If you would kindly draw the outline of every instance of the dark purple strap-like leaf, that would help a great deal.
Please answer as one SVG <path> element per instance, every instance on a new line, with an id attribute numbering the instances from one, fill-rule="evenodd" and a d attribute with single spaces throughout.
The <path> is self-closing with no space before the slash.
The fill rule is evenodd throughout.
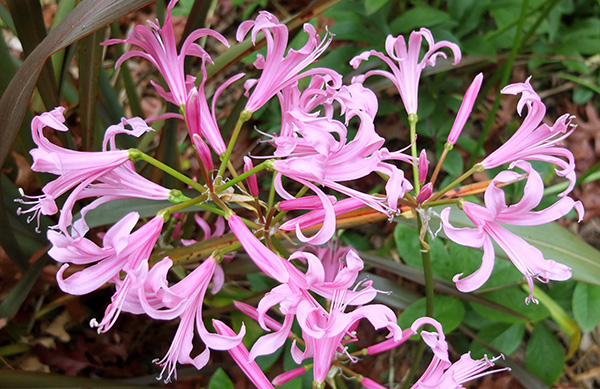
<path id="1" fill-rule="evenodd" d="M 26 59 L 7 88 L 0 101 L 0 116 L 3 121 L 3 125 L 0 129 L 0 165 L 3 164 L 11 148 L 22 122 L 37 80 L 44 65 L 50 55 L 110 23 L 119 17 L 152 2 L 154 0 L 84 0 L 46 37 Z"/>

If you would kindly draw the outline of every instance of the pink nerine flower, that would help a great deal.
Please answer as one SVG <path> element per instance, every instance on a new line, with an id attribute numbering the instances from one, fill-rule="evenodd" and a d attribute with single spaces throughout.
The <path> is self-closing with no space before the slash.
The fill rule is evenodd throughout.
<path id="1" fill-rule="evenodd" d="M 266 389 L 273 388 L 273 386 L 256 362 L 249 360 L 249 353 L 245 346 L 241 342 L 233 348 L 228 349 L 228 351 L 238 365 L 257 388 L 264 388 Z M 218 333 L 225 336 L 236 336 L 235 332 L 221 321 L 213 319 L 213 325 Z"/>
<path id="2" fill-rule="evenodd" d="M 350 63 L 356 70 L 362 61 L 366 60 L 371 56 L 376 56 L 386 63 L 390 68 L 392 72 L 380 70 L 371 70 L 360 76 L 355 77 L 354 81 L 362 83 L 366 78 L 375 75 L 380 75 L 388 78 L 394 83 L 400 94 L 408 114 L 416 114 L 418 105 L 418 85 L 422 70 L 428 66 L 435 66 L 438 55 L 446 59 L 446 54 L 440 50 L 445 47 L 449 48 L 453 53 L 455 66 L 461 60 L 461 54 L 459 47 L 453 43 L 446 41 L 435 42 L 431 33 L 428 29 L 422 28 L 418 31 L 412 31 L 407 45 L 403 36 L 394 37 L 390 34 L 387 38 L 385 45 L 387 56 L 380 52 L 373 50 L 364 52 L 351 60 Z M 424 37 L 429 47 L 423 58 L 419 61 L 422 40 Z"/>
<path id="3" fill-rule="evenodd" d="M 125 43 L 137 46 L 143 50 L 129 50 L 117 60 L 115 67 L 119 66 L 126 60 L 136 56 L 144 58 L 152 63 L 159 71 L 164 78 L 169 88 L 169 93 L 154 81 L 150 81 L 162 97 L 178 106 L 187 105 L 191 92 L 194 88 L 195 77 L 184 74 L 184 62 L 187 55 L 195 56 L 201 59 L 203 63 L 207 61 L 211 61 L 210 57 L 202 47 L 194 42 L 202 36 L 212 36 L 228 47 L 228 41 L 218 32 L 208 29 L 196 29 L 186 39 L 182 45 L 181 52 L 177 53 L 177 46 L 173 29 L 172 16 L 172 10 L 179 0 L 171 0 L 168 5 L 164 23 L 161 28 L 157 19 L 155 22 L 148 21 L 149 28 L 138 24 L 127 39 L 109 39 L 101 44 L 110 45 L 120 43 Z"/>
<path id="4" fill-rule="evenodd" d="M 101 44 L 110 45 L 120 43 L 132 44 L 141 48 L 141 50 L 131 50 L 120 57 L 115 64 L 115 68 L 119 66 L 126 60 L 136 56 L 144 58 L 152 63 L 160 71 L 169 89 L 168 93 L 162 86 L 151 80 L 151 83 L 163 98 L 181 108 L 189 127 L 191 138 L 195 134 L 204 136 L 213 149 L 219 154 L 225 152 L 226 148 L 216 122 L 214 111 L 214 103 L 222 91 L 233 82 L 239 79 L 240 75 L 234 77 L 225 83 L 217 90 L 213 99 L 213 110 L 209 109 L 204 90 L 207 77 L 206 62 L 213 63 L 210 56 L 195 40 L 205 36 L 211 36 L 229 48 L 229 44 L 223 36 L 214 30 L 203 28 L 197 29 L 190 33 L 181 46 L 181 52 L 177 51 L 172 19 L 172 10 L 179 0 L 171 0 L 168 5 L 164 23 L 162 27 L 156 22 L 148 21 L 149 28 L 138 24 L 127 39 L 110 39 Z M 194 56 L 201 59 L 201 69 L 203 76 L 199 88 L 194 87 L 195 77 L 185 74 L 184 67 L 186 56 Z"/>
<path id="5" fill-rule="evenodd" d="M 229 350 L 239 345 L 245 333 L 245 327 L 243 323 L 239 335 L 232 331 L 225 333 L 219 331 L 215 334 L 208 332 L 202 319 L 203 300 L 211 280 L 215 276 L 213 292 L 222 286 L 222 279 L 216 277 L 219 268 L 212 255 L 178 283 L 169 287 L 166 277 L 168 269 L 172 266 L 172 262 L 168 257 L 151 269 L 150 274 L 157 267 L 157 272 L 148 275 L 145 287 L 138 289 L 137 299 L 129 300 L 130 307 L 142 310 L 151 317 L 158 320 L 171 320 L 177 317 L 181 319 L 172 343 L 165 357 L 160 360 L 154 360 L 158 365 L 163 366 L 159 380 L 167 372 L 165 382 L 170 382 L 172 375 L 177 379 L 176 363 L 191 364 L 199 370 L 206 365 L 210 358 L 210 349 L 217 350 Z M 194 328 L 205 345 L 205 350 L 195 357 L 190 357 L 193 348 Z"/>
<path id="6" fill-rule="evenodd" d="M 139 219 L 139 214 L 132 212 L 124 217 L 107 231 L 103 240 L 103 247 L 99 247 L 85 237 L 72 237 L 52 230 L 48 230 L 48 238 L 53 246 L 49 251 L 49 255 L 59 262 L 65 263 L 57 273 L 57 281 L 60 288 L 69 294 L 78 295 L 87 294 L 108 282 L 116 283 L 117 288 L 111 303 L 107 308 L 103 319 L 99 324 L 95 319 L 90 323 L 94 327 L 98 327 L 98 332 L 106 332 L 112 327 L 122 309 L 127 294 L 139 287 L 143 284 L 148 265 L 148 260 L 164 223 L 163 216 L 157 216 L 134 232 L 131 232 Z M 92 265 L 77 272 L 65 279 L 63 274 L 69 268 L 69 264 Z M 120 274 L 122 270 L 126 276 L 121 281 Z"/>
<path id="7" fill-rule="evenodd" d="M 522 94 L 517 107 L 517 111 L 521 116 L 523 107 L 527 106 L 527 114 L 520 127 L 510 139 L 484 159 L 481 163 L 487 170 L 496 167 L 519 160 L 537 160 L 551 163 L 559 167 L 556 171 L 559 176 L 567 177 L 570 184 L 568 188 L 559 195 L 564 196 L 570 192 L 576 183 L 575 168 L 573 153 L 562 146 L 560 142 L 571 134 L 575 126 L 570 124 L 572 117 L 568 114 L 561 115 L 551 127 L 542 123 L 547 109 L 531 85 L 530 77 L 523 83 L 517 83 L 506 86 L 501 92 L 505 94 Z"/>
<path id="8" fill-rule="evenodd" d="M 362 101 L 371 101 L 372 92 L 364 88 L 354 88 L 338 93 L 337 89 L 328 85 L 323 77 L 313 77 L 308 88 L 301 93 L 296 85 L 290 86 L 282 91 L 279 96 L 283 112 L 281 133 L 277 136 L 273 136 L 271 142 L 276 148 L 273 156 L 282 158 L 273 162 L 274 168 L 283 175 L 309 187 L 322 201 L 321 207 L 312 208 L 324 210 L 323 226 L 315 236 L 308 238 L 303 235 L 297 223 L 295 227 L 299 240 L 313 244 L 322 244 L 330 239 L 335 229 L 335 212 L 332 203 L 319 188 L 311 183 L 319 184 L 356 199 L 382 213 L 393 214 L 397 209 L 398 199 L 413 187 L 405 178 L 402 170 L 385 160 L 399 160 L 411 163 L 411 158 L 400 151 L 391 152 L 382 147 L 385 140 L 375 132 L 372 114 L 373 104 L 368 104 L 368 109 L 361 110 L 352 102 L 347 100 L 349 94 Z M 359 179 L 374 172 L 380 172 L 389 177 L 385 187 L 387 197 L 366 194 L 342 184 L 344 182 Z M 332 118 L 333 101 L 340 101 L 345 113 L 346 122 L 353 117 L 360 119 L 358 131 L 352 140 L 348 140 L 348 129 L 344 123 Z M 284 199 L 289 200 L 287 208 L 294 209 L 292 204 L 302 202 L 285 191 L 278 175 L 276 182 L 276 190 Z M 316 107 L 322 108 L 321 112 L 314 112 Z"/>
<path id="9" fill-rule="evenodd" d="M 394 339 L 398 341 L 402 338 L 402 332 L 396 324 L 397 320 L 393 311 L 384 305 L 368 303 L 374 299 L 378 291 L 373 288 L 370 282 L 355 282 L 363 263 L 354 250 L 339 249 L 331 251 L 317 249 L 316 252 L 325 256 L 324 264 L 313 254 L 306 252 L 295 252 L 289 260 L 302 259 L 308 263 L 308 269 L 305 275 L 297 271 L 290 271 L 290 281 L 274 288 L 261 299 L 257 309 L 257 320 L 263 329 L 276 328 L 268 320 L 267 312 L 277 304 L 284 317 L 284 324 L 277 326 L 276 331 L 259 338 L 250 352 L 250 358 L 268 354 L 282 346 L 290 332 L 294 316 L 300 325 L 305 346 L 304 350 L 300 350 L 294 342 L 292 346 L 292 355 L 296 363 L 301 363 L 303 359 L 313 357 L 314 382 L 320 383 L 324 381 L 337 352 L 346 353 L 344 343 L 356 340 L 355 327 L 361 319 L 368 319 L 375 329 L 387 328 Z M 328 310 L 322 307 L 310 291 L 327 298 L 330 302 Z M 334 259 L 341 258 L 334 252 L 342 255 L 342 261 L 336 264 Z M 360 305 L 347 313 L 348 307 Z"/>
<path id="10" fill-rule="evenodd" d="M 55 202 L 56 198 L 73 189 L 63 204 L 57 226 L 65 235 L 82 236 L 89 230 L 84 219 L 87 212 L 101 204 L 109 201 L 126 198 L 144 198 L 158 200 L 169 199 L 170 191 L 144 178 L 135 171 L 129 151 L 116 149 L 115 136 L 122 133 L 137 137 L 148 131 L 153 131 L 143 119 L 136 117 L 128 119 L 121 119 L 120 123 L 109 126 L 105 133 L 101 152 L 91 152 L 71 150 L 52 143 L 43 135 L 43 129 L 47 127 L 60 131 L 69 130 L 64 124 L 63 107 L 59 107 L 35 117 L 32 121 L 32 136 L 38 147 L 30 152 L 34 160 L 32 170 L 51 173 L 60 176 L 42 188 L 44 194 L 40 196 L 23 196 L 30 200 L 15 200 L 33 207 L 20 213 L 32 213 L 28 220 L 30 221 L 41 213 L 51 215 L 58 212 Z M 100 197 L 80 210 L 83 217 L 72 224 L 72 211 L 76 201 L 91 197 Z M 131 130 L 126 129 L 126 125 L 131 126 Z M 70 226 L 75 229 L 69 231 Z"/>
<path id="11" fill-rule="evenodd" d="M 464 389 L 463 383 L 491 374 L 511 369 L 505 368 L 485 372 L 488 369 L 494 366 L 494 362 L 503 356 L 500 356 L 490 360 L 486 357 L 479 360 L 473 360 L 470 356 L 470 352 L 461 356 L 460 360 L 453 364 L 449 361 L 448 354 L 448 346 L 445 339 L 441 325 L 434 319 L 427 317 L 423 317 L 416 320 L 411 327 L 413 333 L 417 333 L 418 328 L 427 324 L 434 326 L 437 332 L 432 332 L 422 331 L 421 335 L 425 343 L 430 347 L 434 354 L 433 358 L 427 369 L 411 389 Z"/>
<path id="12" fill-rule="evenodd" d="M 522 199 L 517 203 L 507 207 L 503 190 L 497 187 L 495 183 L 507 183 L 516 180 L 519 175 L 512 171 L 503 171 L 494 178 L 486 190 L 484 197 L 485 207 L 465 201 L 463 207 L 464 212 L 475 225 L 475 228 L 455 228 L 449 221 L 450 208 L 444 209 L 441 214 L 444 230 L 447 236 L 456 243 L 471 247 L 483 247 L 482 267 L 474 273 L 461 279 L 462 273 L 456 275 L 453 279 L 458 289 L 463 292 L 470 292 L 482 286 L 488 279 L 494 266 L 495 254 L 492 240 L 498 244 L 517 268 L 526 278 L 530 291 L 525 303 L 537 302 L 533 297 L 533 278 L 545 282 L 552 280 L 565 280 L 571 278 L 571 269 L 567 266 L 544 258 L 542 252 L 505 228 L 500 223 L 512 225 L 540 225 L 556 220 L 575 208 L 582 219 L 583 215 L 583 204 L 568 197 L 564 197 L 551 206 L 541 211 L 532 211 L 541 201 L 543 194 L 543 182 L 539 174 L 526 161 L 519 161 L 515 165 L 529 174 Z"/>
<path id="13" fill-rule="evenodd" d="M 247 93 L 254 85 L 255 87 L 250 96 L 245 108 L 253 113 L 281 90 L 287 86 L 295 84 L 297 80 L 312 74 L 327 74 L 334 79 L 338 87 L 341 83 L 341 77 L 335 72 L 326 68 L 315 68 L 302 72 L 305 68 L 314 62 L 329 45 L 332 39 L 330 35 L 321 41 L 313 26 L 307 23 L 304 26 L 304 30 L 309 35 L 307 43 L 299 50 L 290 49 L 286 57 L 285 52 L 287 48 L 289 32 L 286 25 L 280 23 L 275 16 L 268 12 L 262 10 L 254 21 L 245 21 L 239 26 L 236 37 L 238 41 L 242 41 L 250 30 L 254 44 L 260 30 L 265 34 L 267 49 L 266 58 L 259 54 L 254 64 L 256 68 L 262 70 L 261 78 L 246 81 L 245 86 Z"/>

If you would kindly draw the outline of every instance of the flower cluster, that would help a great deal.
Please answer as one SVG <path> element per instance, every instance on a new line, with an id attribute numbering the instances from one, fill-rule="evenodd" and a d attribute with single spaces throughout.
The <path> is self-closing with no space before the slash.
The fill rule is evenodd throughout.
<path id="1" fill-rule="evenodd" d="M 58 284 L 65 292 L 76 295 L 87 294 L 110 282 L 116 290 L 102 320 L 90 322 L 100 332 L 109 331 L 122 311 L 162 320 L 181 320 L 167 355 L 155 362 L 162 367 L 161 379 L 176 378 L 176 364 L 190 364 L 200 369 L 210 361 L 210 350 L 226 350 L 259 389 L 282 384 L 312 369 L 315 388 L 324 388 L 329 376 L 342 370 L 368 388 L 382 388 L 374 379 L 353 373 L 348 363 L 402 345 L 424 325 L 435 327 L 436 332 L 419 332 L 434 354 L 431 364 L 413 388 L 462 388 L 463 383 L 486 374 L 497 359 L 473 360 L 468 353 L 452 364 L 441 324 L 427 316 L 417 320 L 410 328 L 400 329 L 394 310 L 374 301 L 381 292 L 363 272 L 365 265 L 357 251 L 334 243 L 338 221 L 351 211 L 364 208 L 389 220 L 402 216 L 418 217 L 423 252 L 430 250 L 424 238 L 434 206 L 449 203 L 438 200 L 473 173 L 509 164 L 486 186 L 483 204 L 456 199 L 474 227 L 456 227 L 449 206 L 439 213 L 446 238 L 464 246 L 483 248 L 482 266 L 467 277 L 459 267 L 454 278 L 458 290 L 469 293 L 483 286 L 494 268 L 495 242 L 524 276 L 530 291 L 526 303 L 533 301 L 534 281 L 565 280 L 571 277 L 570 267 L 543 256 L 542 252 L 511 231 L 505 225 L 539 225 L 556 220 L 574 209 L 583 217 L 583 205 L 567 196 L 575 184 L 573 155 L 559 143 L 573 131 L 570 115 L 562 115 L 552 126 L 542 123 L 546 108 L 528 80 L 507 86 L 502 93 L 522 94 L 516 112 L 527 114 L 514 136 L 446 188 L 435 188 L 443 153 L 431 175 L 425 150 L 417 155 L 418 90 L 421 72 L 451 51 L 454 65 L 462 59 L 458 45 L 446 41 L 436 42 L 427 28 L 411 34 L 407 44 L 403 37 L 389 36 L 385 43 L 386 54 L 371 49 L 349 61 L 354 68 L 376 56 L 391 70 L 370 70 L 344 85 L 342 75 L 331 69 L 312 66 L 331 43 L 332 35 L 319 36 L 311 24 L 303 26 L 309 40 L 298 50 L 288 49 L 288 28 L 273 15 L 264 11 L 239 26 L 236 39 L 241 42 L 248 35 L 255 44 L 261 32 L 266 42 L 266 53 L 255 60 L 258 77 L 245 79 L 244 88 L 248 99 L 227 145 L 216 120 L 216 101 L 224 90 L 246 75 L 235 75 L 217 89 L 209 106 L 206 93 L 207 65 L 214 62 L 196 40 L 207 35 L 229 47 L 224 36 L 210 29 L 195 30 L 177 50 L 171 12 L 178 0 L 170 0 L 164 25 L 137 26 L 126 39 L 110 39 L 104 45 L 127 43 L 137 47 L 117 60 L 116 66 L 137 56 L 151 62 L 163 76 L 167 89 L 153 82 L 158 94 L 181 109 L 172 116 L 185 122 L 200 162 L 204 181 L 189 178 L 139 150 L 119 150 L 115 137 L 119 132 L 138 137 L 151 129 L 142 118 L 129 118 L 107 129 L 101 151 L 72 151 L 49 141 L 43 130 L 67 131 L 63 107 L 35 116 L 30 127 L 37 147 L 31 151 L 34 171 L 54 174 L 59 177 L 45 185 L 40 196 L 22 196 L 30 220 L 60 212 L 55 200 L 68 192 L 56 225 L 46 233 L 51 243 L 50 256 L 62 264 L 57 273 Z M 225 283 L 227 266 L 242 248 L 258 269 L 277 284 L 254 307 L 237 301 L 234 305 L 267 332 L 248 350 L 244 345 L 245 325 L 237 333 L 217 318 L 208 327 L 202 310 L 209 286 L 215 295 Z M 388 78 L 397 88 L 409 119 L 411 138 L 403 149 L 389 150 L 376 130 L 377 97 L 364 81 L 375 74 Z M 238 173 L 231 159 L 236 139 L 253 113 L 275 98 L 281 107 L 280 131 L 262 136 L 273 150 L 267 155 L 244 157 L 243 172 Z M 89 212 L 101 205 L 128 198 L 150 199 L 167 205 L 148 220 L 133 210 L 99 235 L 87 225 Z M 175 262 L 154 247 L 165 242 L 193 249 L 225 236 L 231 242 L 194 258 L 199 264 L 174 284 L 167 277 Z M 543 161 L 557 166 L 557 174 L 570 182 L 553 206 L 535 211 L 543 198 L 544 183 L 529 161 Z M 269 380 L 254 359 L 283 347 L 287 339 L 292 339 L 291 356 L 300 367 Z M 180 179 L 196 197 L 162 187 L 136 172 L 135 161 L 142 160 Z M 470 115 L 483 80 L 480 73 L 468 89 L 447 140 L 447 152 L 456 142 Z M 387 339 L 355 352 L 352 345 L 358 341 L 357 327 L 363 319 Z M 193 217 L 203 236 L 183 236 L 183 222 L 190 207 L 217 216 L 214 232 L 199 212 Z M 352 183 L 371 175 L 383 178 L 383 193 L 365 193 Z M 502 186 L 526 178 L 520 201 L 508 205 Z M 200 57 L 201 81 L 184 72 L 186 56 Z M 271 170 L 273 187 L 267 197 L 261 193 L 256 174 Z M 304 246 L 291 252 L 279 241 L 291 231 Z M 198 355 L 193 349 L 194 336 L 206 346 Z M 75 203 L 86 202 L 75 217 Z M 288 217 L 298 210 L 308 211 L 299 216 Z M 423 38 L 429 46 L 422 56 Z"/>

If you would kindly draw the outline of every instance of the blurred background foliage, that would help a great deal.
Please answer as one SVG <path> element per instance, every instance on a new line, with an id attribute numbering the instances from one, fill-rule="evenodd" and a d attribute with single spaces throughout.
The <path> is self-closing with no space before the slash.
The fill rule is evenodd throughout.
<path id="1" fill-rule="evenodd" d="M 336 38 L 318 63 L 346 75 L 346 83 L 356 74 L 347 61 L 369 48 L 383 52 L 386 35 L 406 34 L 425 26 L 436 37 L 459 44 L 464 57 L 457 67 L 443 61 L 424 71 L 419 98 L 419 147 L 428 148 L 430 163 L 439 156 L 467 86 L 478 72 L 484 72 L 484 84 L 466 129 L 444 164 L 445 180 L 451 180 L 511 135 L 521 123 L 515 112 L 517 96 L 499 96 L 502 86 L 532 76 L 533 84 L 547 106 L 549 121 L 568 111 L 577 117 L 578 128 L 567 142 L 576 157 L 579 182 L 573 194 L 586 206 L 586 219 L 579 225 L 572 219 L 519 233 L 551 258 L 573 267 L 573 280 L 535 286 L 540 305 L 524 306 L 523 277 L 500 252 L 493 275 L 480 291 L 466 296 L 458 292 L 451 281 L 458 267 L 466 273 L 478 268 L 482 253 L 439 239 L 431 241 L 437 295 L 434 316 L 444 325 L 455 356 L 470 350 L 475 358 L 503 353 L 512 372 L 486 378 L 473 385 L 486 388 L 598 387 L 600 355 L 600 185 L 600 97 L 600 0 L 451 0 L 447 1 L 337 0 L 302 1 L 236 0 L 225 1 L 181 0 L 174 12 L 177 35 L 184 36 L 197 27 L 212 27 L 226 35 L 234 47 L 226 52 L 209 39 L 205 43 L 216 64 L 208 69 L 210 93 L 229 76 L 242 70 L 253 76 L 252 62 L 262 45 L 234 41 L 237 25 L 263 9 L 273 12 L 291 28 L 293 48 L 303 44 L 302 23 L 312 22 L 322 34 L 327 26 Z M 134 0 L 1 0 L 0 9 L 3 37 L 0 41 L 1 194 L 0 211 L 0 386 L 41 387 L 155 385 L 159 368 L 150 363 L 166 351 L 177 323 L 157 323 L 148 318 L 124 314 L 110 334 L 98 335 L 87 326 L 90 319 L 104 310 L 111 292 L 105 289 L 81 298 L 61 293 L 54 278 L 58 268 L 47 255 L 48 244 L 43 231 L 56 222 L 43 216 L 38 227 L 17 214 L 19 189 L 34 196 L 50 178 L 30 171 L 32 142 L 29 125 L 33 116 L 61 104 L 66 107 L 69 131 L 54 141 L 82 150 L 99 150 L 104 130 L 124 116 L 151 117 L 172 109 L 160 100 L 148 81 L 161 79 L 148 62 L 132 60 L 116 70 L 112 65 L 125 49 L 119 45 L 106 48 L 98 44 L 106 39 L 125 36 L 136 24 L 164 16 L 166 1 Z M 338 238 L 359 250 L 368 267 L 368 275 L 381 290 L 393 291 L 379 299 L 398 311 L 402 329 L 425 312 L 419 246 L 412 220 L 402 220 L 396 225 L 372 218 L 368 224 L 349 222 Z M 231 307 L 232 300 L 255 302 L 273 285 L 246 261 L 228 274 L 228 286 L 207 304 L 206 316 L 224 317 L 238 327 L 243 320 L 248 327 L 247 346 L 262 333 L 259 327 Z M 157 132 L 142 137 L 137 144 L 126 137 L 119 139 L 121 148 L 136 147 L 192 175 L 198 175 L 198 167 L 185 130 L 171 120 L 152 123 Z M 387 139 L 389 149 L 405 147 L 409 135 L 405 112 L 393 86 L 384 78 L 371 78 L 368 85 L 381 96 L 376 130 Z M 212 364 L 200 372 L 183 365 L 175 387 L 244 388 L 249 386 L 227 355 L 214 352 Z M 397 382 L 407 373 L 412 359 L 411 344 L 383 356 L 364 360 L 364 373 L 381 382 Z M 149 217 L 164 204 L 123 201 L 89 214 L 90 224 L 100 232 L 132 208 Z M 225 133 L 230 130 L 245 102 L 239 87 L 218 102 L 219 120 Z M 198 259 L 211 252 L 214 241 L 187 249 L 175 247 L 165 235 L 160 254 Z M 268 154 L 269 146 L 256 140 L 260 134 L 247 132 L 238 142 L 234 162 L 240 166 L 243 154 Z M 254 116 L 251 125 L 265 132 L 278 131 L 279 103 L 273 102 Z M 259 360 L 269 377 L 294 367 L 288 349 Z M 550 202 L 565 188 L 552 169 L 540 163 Z M 178 185 L 147 166 L 139 166 L 148 177 L 171 187 Z M 310 373 L 284 385 L 288 388 L 310 387 Z M 368 177 L 357 184 L 362 191 L 377 190 L 377 177 Z M 367 339 L 377 339 L 372 329 L 359 327 Z M 189 60 L 188 70 L 197 75 L 198 63 Z M 191 237 L 199 233 L 188 223 L 186 233 Z M 453 225 L 470 224 L 456 215 Z M 354 382 L 339 382 L 338 387 L 353 387 Z M 507 193 L 520 193 L 517 183 Z M 480 173 L 476 182 L 489 178 Z M 374 60 L 366 66 L 380 66 Z"/>

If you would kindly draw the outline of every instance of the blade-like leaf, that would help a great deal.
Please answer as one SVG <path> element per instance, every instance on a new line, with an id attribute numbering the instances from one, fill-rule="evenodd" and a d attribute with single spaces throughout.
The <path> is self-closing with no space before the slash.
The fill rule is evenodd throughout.
<path id="1" fill-rule="evenodd" d="M 27 58 L 15 76 L 0 100 L 0 115 L 3 119 L 4 125 L 0 131 L 0 136 L 3 140 L 0 144 L 0 166 L 4 162 L 21 125 L 37 80 L 48 57 L 55 52 L 108 24 L 123 15 L 152 2 L 152 0 L 87 0 L 81 2 L 33 51 Z"/>
<path id="2" fill-rule="evenodd" d="M 36 282 L 43 268 L 50 259 L 50 257 L 45 254 L 46 249 L 43 249 L 38 252 L 39 257 L 23 277 L 4 299 L 0 305 L 0 318 L 7 318 L 11 319 L 19 309 L 31 289 Z"/>
<path id="3" fill-rule="evenodd" d="M 83 146 L 84 150 L 99 150 L 99 147 L 101 139 L 97 137 L 96 130 L 96 107 L 99 75 L 103 52 L 103 48 L 100 44 L 104 37 L 104 28 L 97 31 L 81 39 L 79 43 L 79 105 Z"/>
<path id="4" fill-rule="evenodd" d="M 23 48 L 25 55 L 29 56 L 44 39 L 46 34 L 40 1 L 34 0 L 10 0 L 8 3 L 18 36 Z M 51 109 L 58 105 L 58 99 L 57 88 L 52 62 L 44 63 L 37 85 L 38 90 L 42 98 L 47 109 Z"/>

